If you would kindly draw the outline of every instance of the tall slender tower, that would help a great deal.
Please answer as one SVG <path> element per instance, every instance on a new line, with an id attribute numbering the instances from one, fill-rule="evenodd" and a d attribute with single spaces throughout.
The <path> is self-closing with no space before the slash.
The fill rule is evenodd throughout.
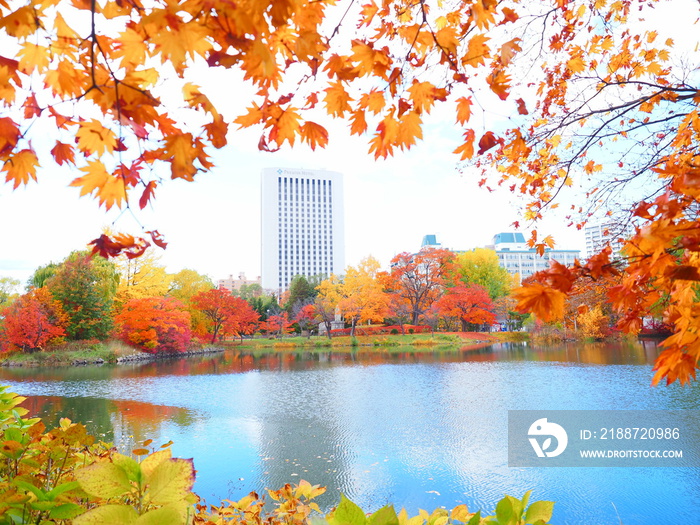
<path id="1" fill-rule="evenodd" d="M 303 275 L 307 277 L 342 272 L 344 268 L 344 216 L 342 174 L 323 170 L 289 169 L 283 168 L 266 168 L 261 173 L 262 221 L 262 288 L 280 292 L 285 291 L 294 276 Z"/>

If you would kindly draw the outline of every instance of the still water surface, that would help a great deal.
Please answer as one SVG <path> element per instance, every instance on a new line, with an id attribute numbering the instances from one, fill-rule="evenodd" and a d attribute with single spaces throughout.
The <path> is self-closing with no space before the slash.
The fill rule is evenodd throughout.
<path id="1" fill-rule="evenodd" d="M 655 346 L 648 344 L 576 344 L 545 348 L 521 344 L 501 344 L 482 348 L 416 352 L 401 349 L 384 352 L 296 353 L 249 355 L 233 352 L 207 357 L 146 364 L 58 369 L 1 369 L 0 381 L 22 395 L 31 396 L 25 405 L 52 422 L 63 416 L 85 422 L 92 430 L 125 449 L 149 437 L 159 444 L 173 439 L 175 455 L 194 458 L 198 473 L 195 491 L 212 503 L 302 479 L 329 487 L 319 503 L 327 508 L 337 503 L 341 491 L 369 512 L 388 502 L 411 511 L 466 503 L 470 509 L 491 510 L 504 493 L 520 496 L 532 488 L 534 499 L 556 500 L 553 524 L 598 524 L 699 523 L 700 468 L 508 468 L 507 463 L 507 411 L 519 409 L 545 410 L 608 409 L 700 409 L 700 385 L 650 388 L 651 364 L 656 355 Z"/>

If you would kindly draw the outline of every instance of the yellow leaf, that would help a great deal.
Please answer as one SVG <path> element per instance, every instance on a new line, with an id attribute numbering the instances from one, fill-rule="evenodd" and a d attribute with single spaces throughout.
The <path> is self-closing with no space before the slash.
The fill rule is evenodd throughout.
<path id="1" fill-rule="evenodd" d="M 456 30 L 454 27 L 446 27 L 437 31 L 435 37 L 438 44 L 441 48 L 447 52 L 452 55 L 456 54 L 457 48 L 459 41 L 457 37 Z"/>
<path id="2" fill-rule="evenodd" d="M 440 94 L 438 89 L 431 82 L 419 82 L 416 79 L 408 90 L 414 103 L 414 107 L 418 113 L 425 111 L 429 113 L 431 108 L 434 104 L 436 98 L 436 94 Z"/>
<path id="3" fill-rule="evenodd" d="M 109 505 L 103 505 L 90 510 L 82 515 L 75 517 L 72 521 L 74 525 L 104 525 L 109 524 L 134 525 L 139 516 L 134 509 L 134 508 L 128 505 L 117 505 L 111 504 Z"/>
<path id="4" fill-rule="evenodd" d="M 113 56 L 116 58 L 121 58 L 120 66 L 123 67 L 140 65 L 144 63 L 146 55 L 148 49 L 145 36 L 139 26 L 128 26 L 119 36 L 114 45 Z"/>
<path id="5" fill-rule="evenodd" d="M 82 489 L 89 494 L 105 499 L 123 495 L 129 492 L 132 488 L 126 473 L 122 468 L 108 461 L 101 461 L 75 471 L 75 476 Z"/>
<path id="6" fill-rule="evenodd" d="M 573 57 L 567 61 L 567 67 L 570 71 L 574 73 L 579 73 L 585 70 L 585 64 L 584 60 L 580 57 Z"/>
<path id="7" fill-rule="evenodd" d="M 421 125 L 422 121 L 420 117 L 417 113 L 412 111 L 406 113 L 400 118 L 396 142 L 399 147 L 406 149 L 415 144 L 416 139 L 422 139 L 423 138 Z"/>
<path id="8" fill-rule="evenodd" d="M 485 60 L 490 57 L 490 48 L 486 43 L 490 38 L 482 34 L 477 34 L 469 40 L 467 52 L 465 54 L 462 59 L 462 65 L 466 66 L 469 65 L 473 67 L 477 67 L 485 64 Z"/>
<path id="9" fill-rule="evenodd" d="M 105 128 L 99 121 L 93 119 L 88 122 L 84 121 L 79 123 L 79 127 L 76 133 L 78 148 L 88 156 L 96 152 L 98 156 L 106 152 L 112 153 L 117 143 L 117 139 L 115 133 L 109 129 Z"/>
<path id="10" fill-rule="evenodd" d="M 26 74 L 31 74 L 35 69 L 41 72 L 45 71 L 49 66 L 50 61 L 49 54 L 49 49 L 43 46 L 36 45 L 30 42 L 25 42 L 18 54 L 20 58 L 19 63 L 19 70 Z"/>
<path id="11" fill-rule="evenodd" d="M 293 146 L 297 135 L 300 130 L 300 126 L 299 122 L 300 118 L 299 114 L 293 109 L 290 108 L 282 112 L 276 123 L 270 133 L 270 138 L 275 141 L 278 145 L 282 145 L 284 141 L 288 141 L 290 146 Z"/>
<path id="12" fill-rule="evenodd" d="M 5 162 L 1 171 L 6 172 L 5 182 L 13 181 L 13 189 L 16 189 L 21 184 L 27 185 L 30 178 L 36 181 L 36 169 L 39 165 L 35 152 L 29 149 L 23 149 L 8 158 Z"/>
<path id="13" fill-rule="evenodd" d="M 73 187 L 80 187 L 80 197 L 94 192 L 95 197 L 98 198 L 100 205 L 104 205 L 108 211 L 114 204 L 121 208 L 122 203 L 126 198 L 126 192 L 124 180 L 120 175 L 116 177 L 108 173 L 104 165 L 101 161 L 92 161 L 86 166 L 79 169 L 87 174 L 75 179 L 69 185 Z"/>
<path id="14" fill-rule="evenodd" d="M 325 89 L 326 96 L 325 94 L 324 100 L 328 113 L 336 117 L 343 117 L 345 112 L 351 109 L 349 103 L 352 99 L 340 82 L 335 82 Z"/>
<path id="15" fill-rule="evenodd" d="M 163 505 L 180 501 L 185 498 L 192 488 L 195 478 L 195 473 L 192 460 L 178 458 L 166 460 L 162 462 L 151 472 L 146 477 L 147 490 L 145 496 L 148 501 L 158 505 Z"/>

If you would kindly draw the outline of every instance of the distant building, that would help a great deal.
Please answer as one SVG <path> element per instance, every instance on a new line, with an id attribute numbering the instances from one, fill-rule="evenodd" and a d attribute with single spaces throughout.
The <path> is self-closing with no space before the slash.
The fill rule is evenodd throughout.
<path id="1" fill-rule="evenodd" d="M 274 290 L 280 293 L 287 289 L 293 277 L 303 275 L 307 277 L 342 273 L 345 267 L 344 252 L 344 211 L 342 174 L 333 171 L 277 168 L 267 168 L 262 171 L 261 179 L 262 215 L 262 287 L 267 290 Z"/>
<path id="2" fill-rule="evenodd" d="M 240 291 L 242 286 L 246 285 L 257 284 L 262 285 L 261 278 L 259 275 L 255 280 L 247 279 L 245 273 L 241 272 L 235 280 L 233 275 L 231 275 L 226 279 L 222 279 L 218 280 L 217 284 L 217 288 L 221 289 L 225 289 L 231 292 L 236 291 Z"/>
<path id="3" fill-rule="evenodd" d="M 590 225 L 586 225 L 584 229 L 586 245 L 586 256 L 587 258 L 601 251 L 608 243 L 611 247 L 614 255 L 619 255 L 619 251 L 624 241 L 634 235 L 635 231 L 634 227 L 630 223 L 620 224 L 614 221 L 606 221 L 608 222 Z"/>
<path id="4" fill-rule="evenodd" d="M 421 249 L 426 248 L 442 248 L 441 242 L 440 244 L 437 239 L 437 235 L 433 234 L 426 234 L 423 238 L 421 245 Z"/>
<path id="5" fill-rule="evenodd" d="M 544 270 L 550 267 L 550 261 L 554 260 L 566 266 L 571 266 L 580 255 L 580 250 L 546 249 L 543 256 L 538 255 L 535 249 L 528 248 L 524 235 L 518 232 L 497 233 L 493 239 L 493 246 L 498 256 L 500 265 L 513 275 L 518 274 L 521 280 L 539 271 Z"/>

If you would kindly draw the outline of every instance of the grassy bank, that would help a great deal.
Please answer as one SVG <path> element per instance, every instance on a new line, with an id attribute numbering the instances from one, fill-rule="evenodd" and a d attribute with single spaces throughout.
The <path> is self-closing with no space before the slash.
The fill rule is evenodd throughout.
<path id="1" fill-rule="evenodd" d="M 44 351 L 29 353 L 23 353 L 19 352 L 10 354 L 0 360 L 0 364 L 4 366 L 57 366 L 77 364 L 114 363 L 121 357 L 131 356 L 144 353 L 117 340 L 110 340 L 105 342 L 75 341 L 51 347 Z"/>
<path id="2" fill-rule="evenodd" d="M 497 332 L 492 333 L 472 332 L 460 332 L 458 333 L 411 334 L 374 335 L 336 336 L 330 339 L 324 336 L 301 337 L 265 338 L 247 339 L 236 345 L 240 347 L 247 347 L 251 349 L 267 349 L 284 350 L 302 348 L 311 349 L 316 348 L 389 347 L 398 346 L 431 347 L 450 345 L 458 345 L 463 346 L 486 343 L 507 341 L 526 340 L 528 334 L 520 333 Z"/>

